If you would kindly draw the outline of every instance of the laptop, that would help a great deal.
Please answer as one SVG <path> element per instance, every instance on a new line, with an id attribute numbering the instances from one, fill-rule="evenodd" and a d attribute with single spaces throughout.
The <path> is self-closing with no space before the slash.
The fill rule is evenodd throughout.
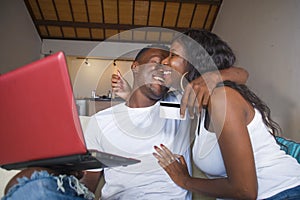
<path id="1" fill-rule="evenodd" d="M 71 85 L 64 53 L 59 52 L 0 76 L 0 140 L 0 167 L 6 169 L 20 169 L 28 167 L 46 167 L 61 171 L 80 170 L 132 165 L 141 161 L 136 159 L 93 150 L 88 150 L 86 146 Z"/>

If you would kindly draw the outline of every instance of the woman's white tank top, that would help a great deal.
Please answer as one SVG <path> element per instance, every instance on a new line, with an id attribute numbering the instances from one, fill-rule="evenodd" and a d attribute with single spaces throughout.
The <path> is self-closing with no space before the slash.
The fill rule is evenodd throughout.
<path id="1" fill-rule="evenodd" d="M 262 120 L 262 117 L 259 111 L 255 109 L 255 115 L 252 121 L 247 126 L 251 142 L 255 160 L 256 171 L 258 180 L 258 199 L 263 199 L 274 195 L 287 189 L 300 185 L 300 166 L 296 160 L 290 156 L 286 155 L 284 151 L 280 150 L 280 146 L 276 142 L 274 138 L 268 131 L 268 129 Z M 204 127 L 205 115 L 205 110 L 202 110 L 201 122 L 199 128 L 196 132 L 195 140 L 193 148 L 193 160 L 196 166 L 210 178 L 215 178 L 226 177 L 226 171 L 216 135 L 215 133 L 209 131 Z"/>

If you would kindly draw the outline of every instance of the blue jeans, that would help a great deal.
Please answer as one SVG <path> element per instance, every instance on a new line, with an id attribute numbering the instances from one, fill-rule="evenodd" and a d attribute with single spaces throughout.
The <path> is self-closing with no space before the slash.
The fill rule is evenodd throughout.
<path id="1" fill-rule="evenodd" d="M 73 176 L 59 175 L 61 176 L 54 176 L 45 171 L 36 172 L 32 174 L 30 179 L 26 177 L 20 178 L 18 180 L 18 184 L 14 185 L 8 192 L 1 200 L 18 200 L 22 199 L 39 200 L 44 200 L 48 199 L 55 200 L 93 200 L 94 196 L 85 186 L 79 183 L 78 179 Z"/>
<path id="2" fill-rule="evenodd" d="M 300 198 L 300 185 L 298 186 L 297 186 L 293 188 L 283 191 L 273 196 L 266 199 L 264 200 L 299 200 Z"/>

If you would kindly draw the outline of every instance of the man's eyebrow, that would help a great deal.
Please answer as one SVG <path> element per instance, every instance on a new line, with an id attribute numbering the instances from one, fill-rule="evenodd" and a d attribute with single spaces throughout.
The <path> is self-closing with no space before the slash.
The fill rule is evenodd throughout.
<path id="1" fill-rule="evenodd" d="M 160 55 L 153 55 L 149 57 L 149 60 L 151 60 L 151 59 L 156 57 L 160 59 L 164 58 L 164 56 Z"/>

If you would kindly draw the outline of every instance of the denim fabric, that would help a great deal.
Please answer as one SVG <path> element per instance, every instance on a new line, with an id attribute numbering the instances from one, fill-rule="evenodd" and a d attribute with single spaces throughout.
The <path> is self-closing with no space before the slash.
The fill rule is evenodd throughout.
<path id="1" fill-rule="evenodd" d="M 39 200 L 49 199 L 54 200 L 90 200 L 94 198 L 93 193 L 89 192 L 87 188 L 78 181 L 78 179 L 73 176 L 59 175 L 61 176 L 51 176 L 48 172 L 44 171 L 34 172 L 29 180 L 27 177 L 19 178 L 18 181 L 19 183 L 15 185 L 8 191 L 7 195 L 2 198 L 2 200 L 18 200 L 22 199 Z"/>
<path id="2" fill-rule="evenodd" d="M 299 200 L 300 198 L 300 184 L 299 186 L 283 191 L 269 198 L 265 199 L 266 200 Z"/>

